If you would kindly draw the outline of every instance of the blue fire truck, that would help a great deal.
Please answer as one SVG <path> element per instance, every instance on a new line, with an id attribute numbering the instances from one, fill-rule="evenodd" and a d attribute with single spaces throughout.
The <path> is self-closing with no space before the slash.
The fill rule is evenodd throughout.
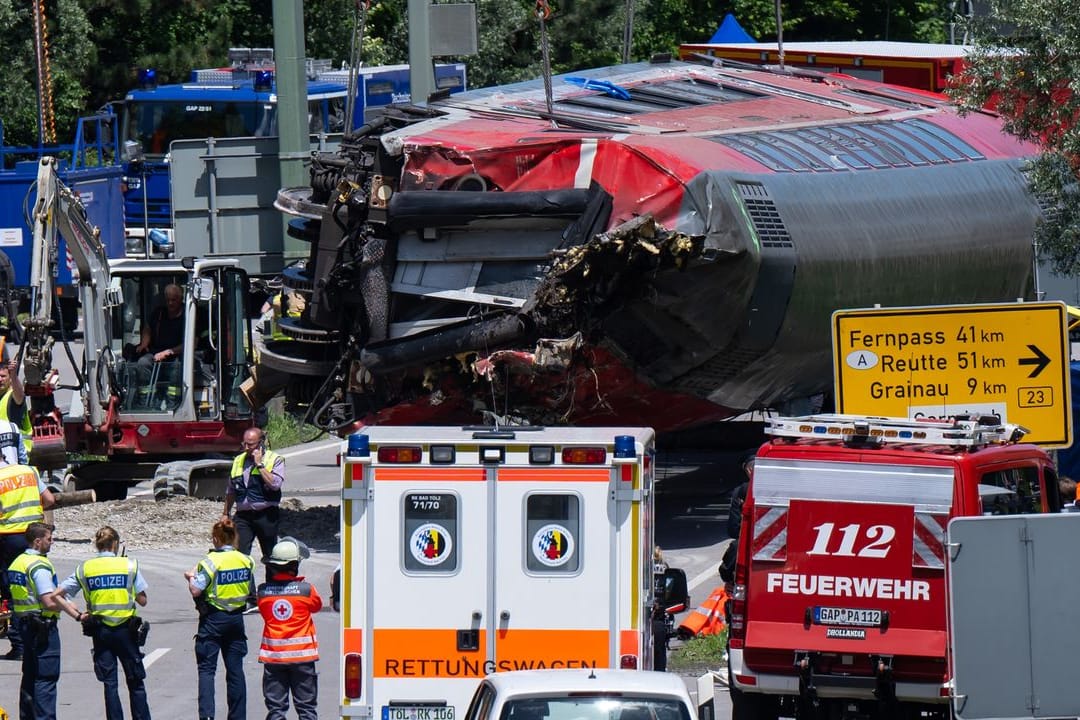
<path id="1" fill-rule="evenodd" d="M 125 225 L 131 254 L 166 252 L 172 247 L 172 213 L 169 172 L 169 151 L 172 141 L 212 138 L 260 137 L 277 136 L 276 115 L 277 99 L 272 48 L 236 48 L 229 52 L 230 66 L 192 71 L 189 83 L 158 85 L 153 69 L 140 72 L 139 87 L 130 91 L 124 100 L 122 129 L 127 163 L 124 203 Z M 312 135 L 340 133 L 345 131 L 349 70 L 331 70 L 329 61 L 307 61 L 307 89 L 309 130 Z M 409 71 L 407 65 L 361 68 L 358 73 L 352 126 L 360 127 L 369 108 L 409 101 Z M 436 88 L 453 93 L 465 90 L 465 66 L 461 63 L 436 65 Z"/>
<path id="2" fill-rule="evenodd" d="M 0 122 L 0 300 L 3 304 L 0 317 L 9 322 L 19 310 L 27 307 L 33 235 L 29 216 L 36 199 L 35 183 L 41 158 L 46 155 L 60 158 L 59 178 L 81 197 L 91 224 L 100 229 L 101 239 L 110 258 L 124 257 L 124 226 L 122 184 L 124 169 L 121 163 L 119 139 L 119 118 L 107 109 L 78 119 L 74 139 L 71 143 L 12 146 L 5 143 Z M 69 333 L 75 329 L 77 302 L 71 266 L 62 256 L 57 264 L 56 287 L 59 293 L 60 318 Z M 61 242 L 59 250 L 66 254 L 66 246 Z M 10 325 L 2 330 L 15 331 Z"/>

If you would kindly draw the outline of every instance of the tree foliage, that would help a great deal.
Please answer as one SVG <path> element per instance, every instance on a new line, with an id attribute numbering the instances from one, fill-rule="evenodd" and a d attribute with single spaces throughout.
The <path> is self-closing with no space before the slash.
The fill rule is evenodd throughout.
<path id="1" fill-rule="evenodd" d="M 0 56 L 6 60 L 0 68 L 0 120 L 3 124 L 6 143 L 12 145 L 36 145 L 39 141 L 38 108 L 37 104 L 38 70 L 36 62 L 32 8 L 31 3 L 0 0 L 0 26 L 5 29 L 0 35 Z M 87 68 L 94 68 L 96 57 L 87 17 L 76 0 L 60 0 L 48 4 L 46 41 L 51 59 L 49 70 L 51 76 L 57 136 L 73 127 L 76 119 L 85 109 L 87 94 L 84 82 Z"/>
<path id="2" fill-rule="evenodd" d="M 966 69 L 956 80 L 952 96 L 971 112 L 990 105 L 1003 116 L 1007 133 L 1040 146 L 1044 151 L 1032 164 L 1030 175 L 1035 189 L 1051 209 L 1036 233 L 1041 253 L 1059 274 L 1072 275 L 1080 272 L 1080 192 L 1076 186 L 1080 169 L 1080 38 L 1080 18 L 1071 0 L 991 0 L 988 15 L 974 19 L 968 29 L 975 39 L 975 48 L 969 55 Z"/>
<path id="3" fill-rule="evenodd" d="M 49 19 L 59 139 L 70 138 L 76 117 L 122 97 L 134 84 L 139 68 L 154 67 L 163 83 L 185 81 L 192 68 L 224 65 L 229 47 L 273 47 L 273 0 L 43 0 Z M 680 43 L 706 41 L 727 11 L 733 12 L 750 33 L 762 40 L 776 39 L 773 0 L 546 0 L 552 12 L 545 25 L 552 72 L 558 73 L 621 62 L 628 8 L 632 10 L 633 39 L 630 57 L 642 61 L 657 52 L 674 52 Z M 784 0 L 785 40 L 865 39 L 943 40 L 946 20 L 943 4 L 935 0 Z M 479 87 L 538 77 L 542 73 L 540 25 L 536 0 L 477 0 L 479 54 L 458 60 L 467 62 L 469 86 Z M 0 22 L 6 31 L 0 37 L 0 115 L 8 143 L 27 144 L 37 141 L 36 76 L 28 0 L 0 0 Z M 307 0 L 304 6 L 306 52 L 309 57 L 329 58 L 337 65 L 349 58 L 358 0 Z M 366 9 L 361 57 L 366 66 L 408 61 L 407 0 L 376 0 Z"/>

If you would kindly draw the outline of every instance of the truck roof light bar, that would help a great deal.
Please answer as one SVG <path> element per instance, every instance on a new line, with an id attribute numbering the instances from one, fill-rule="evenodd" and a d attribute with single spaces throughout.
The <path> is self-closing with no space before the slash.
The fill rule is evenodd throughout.
<path id="1" fill-rule="evenodd" d="M 836 414 L 821 414 L 808 416 L 768 418 L 763 432 L 774 437 L 824 439 L 878 443 L 930 444 L 960 446 L 979 446 L 989 444 L 1019 442 L 1029 430 L 1015 424 L 989 423 L 986 417 L 971 419 L 959 417 L 949 421 L 937 421 Z"/>

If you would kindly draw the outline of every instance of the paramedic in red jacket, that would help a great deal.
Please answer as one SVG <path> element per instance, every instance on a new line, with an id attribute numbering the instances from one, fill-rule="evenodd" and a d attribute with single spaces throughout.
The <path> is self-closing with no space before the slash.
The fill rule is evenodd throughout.
<path id="1" fill-rule="evenodd" d="M 298 574 L 300 560 L 309 557 L 308 548 L 295 539 L 285 537 L 278 542 L 265 562 L 268 568 L 268 581 L 257 587 L 258 607 L 265 624 L 259 651 L 259 662 L 264 664 L 263 688 L 268 720 L 285 720 L 291 697 L 299 720 L 317 720 L 317 678 L 315 663 L 318 659 L 318 646 L 313 615 L 322 608 L 322 600 L 314 587 Z"/>

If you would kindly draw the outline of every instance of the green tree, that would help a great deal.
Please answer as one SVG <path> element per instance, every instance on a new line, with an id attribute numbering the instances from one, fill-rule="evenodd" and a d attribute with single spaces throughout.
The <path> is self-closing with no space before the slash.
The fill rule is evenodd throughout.
<path id="1" fill-rule="evenodd" d="M 6 59 L 0 74 L 0 119 L 4 124 L 5 143 L 12 145 L 36 145 L 39 139 L 38 124 L 38 74 L 34 42 L 34 29 L 30 3 L 0 0 L 0 25 L 5 29 L 0 35 L 0 56 Z M 47 3 L 46 27 L 50 61 L 49 65 L 57 139 L 62 141 L 72 133 L 76 119 L 85 107 L 87 92 L 83 82 L 88 69 L 94 66 L 96 57 L 89 23 L 77 0 L 59 0 L 54 3 Z"/>
<path id="2" fill-rule="evenodd" d="M 864 0 L 855 4 L 844 0 L 787 0 L 781 5 L 785 41 L 864 40 L 882 40 L 936 42 L 945 42 L 948 18 L 947 3 L 930 0 Z M 776 41 L 775 4 L 773 0 L 732 0 L 731 10 L 746 30 L 760 41 Z"/>
<path id="3" fill-rule="evenodd" d="M 968 111 L 977 111 L 990 103 L 1004 118 L 1006 132 L 1043 148 L 1043 153 L 1033 162 L 1030 175 L 1035 189 L 1053 208 L 1038 228 L 1036 237 L 1041 253 L 1061 276 L 1080 273 L 1080 193 L 1077 183 L 1080 164 L 1080 68 L 1080 19 L 1071 0 L 990 0 L 989 15 L 971 22 L 969 29 L 975 39 L 975 47 L 968 56 L 966 69 L 956 80 L 952 96 Z"/>

